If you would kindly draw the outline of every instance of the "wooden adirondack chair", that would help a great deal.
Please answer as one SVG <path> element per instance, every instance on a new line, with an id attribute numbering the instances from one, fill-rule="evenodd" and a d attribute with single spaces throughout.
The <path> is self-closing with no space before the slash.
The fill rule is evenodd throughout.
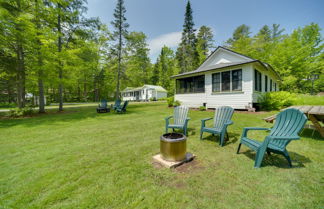
<path id="1" fill-rule="evenodd" d="M 253 150 L 257 152 L 254 167 L 259 168 L 261 165 L 266 151 L 270 155 L 271 152 L 283 155 L 286 159 L 290 167 L 292 166 L 288 151 L 286 150 L 286 146 L 293 140 L 297 140 L 301 138 L 298 135 L 304 126 L 307 120 L 305 114 L 298 110 L 291 108 L 293 109 L 288 109 L 278 114 L 273 129 L 263 128 L 247 127 L 243 129 L 243 130 L 239 146 L 238 147 L 237 154 L 238 154 L 242 143 L 247 146 Z M 270 135 L 266 136 L 263 142 L 256 141 L 248 138 L 246 133 L 250 130 L 270 130 Z"/>
<path id="2" fill-rule="evenodd" d="M 166 128 L 166 133 L 168 133 L 168 129 L 171 128 L 172 128 L 174 132 L 174 129 L 179 129 L 183 130 L 183 134 L 186 135 L 187 135 L 187 129 L 188 121 L 191 119 L 187 117 L 189 109 L 188 107 L 184 106 L 178 106 L 174 108 L 174 115 L 169 117 L 165 118 L 166 123 L 165 130 Z M 174 120 L 174 124 L 170 124 L 169 121 L 172 117 Z"/>
<path id="3" fill-rule="evenodd" d="M 227 130 L 227 126 L 233 124 L 233 122 L 231 120 L 234 110 L 233 108 L 227 106 L 223 106 L 215 109 L 215 111 L 214 122 L 213 127 L 209 128 L 205 126 L 205 122 L 212 119 L 212 118 L 201 119 L 201 124 L 200 139 L 202 139 L 203 133 L 204 132 L 206 132 L 218 135 L 220 136 L 220 141 L 219 143 L 222 147 L 224 144 L 225 134 L 227 134 L 227 139 L 228 137 Z"/>
<path id="4" fill-rule="evenodd" d="M 104 99 L 102 100 L 101 101 L 97 108 L 97 113 L 106 112 L 110 112 L 110 107 L 109 109 L 107 100 Z"/>
<path id="5" fill-rule="evenodd" d="M 115 103 L 111 105 L 111 107 L 113 110 L 117 110 L 116 109 L 121 107 L 121 101 L 122 100 L 118 99 L 114 101 L 116 102 Z"/>
<path id="6" fill-rule="evenodd" d="M 128 101 L 126 101 L 123 103 L 124 104 L 116 108 L 116 112 L 119 113 L 125 113 L 126 112 L 127 104 L 128 106 Z"/>

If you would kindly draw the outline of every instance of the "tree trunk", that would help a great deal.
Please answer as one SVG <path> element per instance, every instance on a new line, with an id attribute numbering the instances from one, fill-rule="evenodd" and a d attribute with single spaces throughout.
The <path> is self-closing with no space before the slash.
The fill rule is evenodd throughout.
<path id="1" fill-rule="evenodd" d="M 117 77 L 116 94 L 116 99 L 120 99 L 120 84 L 121 68 L 121 62 L 122 40 L 122 35 L 121 26 L 120 24 L 119 33 L 119 37 L 118 54 L 118 68 Z"/>
<path id="2" fill-rule="evenodd" d="M 18 40 L 17 53 L 17 60 L 18 64 L 17 65 L 17 99 L 18 107 L 21 108 L 25 107 L 25 71 L 24 54 L 22 44 L 21 45 L 20 40 Z"/>
<path id="3" fill-rule="evenodd" d="M 43 74 L 43 68 L 42 70 L 43 65 L 43 61 L 41 53 L 41 46 L 42 44 L 39 38 L 39 37 L 41 34 L 40 30 L 40 26 L 39 7 L 38 0 L 35 0 L 36 10 L 36 17 L 37 35 L 37 44 L 38 44 L 37 48 L 37 52 L 38 70 L 38 80 L 39 98 L 38 104 L 39 106 L 39 113 L 45 113 L 45 108 L 44 89 L 43 80 L 42 80 L 44 75 Z"/>
<path id="4" fill-rule="evenodd" d="M 63 82 L 62 84 L 63 72 L 61 58 L 62 45 L 61 28 L 61 6 L 58 2 L 58 9 L 59 9 L 57 25 L 58 33 L 58 62 L 59 70 L 58 68 L 59 80 L 59 111 L 63 111 Z"/>

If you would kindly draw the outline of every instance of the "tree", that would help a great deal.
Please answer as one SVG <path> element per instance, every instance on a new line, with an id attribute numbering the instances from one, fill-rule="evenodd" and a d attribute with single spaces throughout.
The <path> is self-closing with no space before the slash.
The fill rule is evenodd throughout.
<path id="1" fill-rule="evenodd" d="M 17 0 L 7 1 L 1 0 L 0 4 L 2 8 L 1 17 L 2 26 L 7 30 L 2 30 L 2 40 L 9 43 L 5 47 L 5 51 L 3 51 L 6 55 L 15 59 L 15 64 L 12 66 L 10 66 L 10 73 L 15 75 L 16 90 L 17 100 L 18 107 L 21 108 L 25 106 L 26 82 L 26 65 L 25 60 L 26 50 L 30 45 L 30 33 L 29 26 L 32 24 L 31 19 L 30 10 L 31 2 L 24 0 Z M 14 72 L 12 68 L 14 66 L 16 68 Z"/>
<path id="2" fill-rule="evenodd" d="M 197 49 L 199 56 L 199 66 L 205 60 L 212 48 L 216 47 L 214 46 L 213 33 L 210 27 L 205 26 L 201 26 L 198 33 L 197 38 Z"/>
<path id="3" fill-rule="evenodd" d="M 117 42 L 115 46 L 115 50 L 113 50 L 117 53 L 118 61 L 117 78 L 116 93 L 116 97 L 120 99 L 120 85 L 122 66 L 123 52 L 123 48 L 125 44 L 124 41 L 126 38 L 128 33 L 127 28 L 130 26 L 126 23 L 126 19 L 127 20 L 125 16 L 126 10 L 124 6 L 124 0 L 118 0 L 114 13 L 114 16 L 115 20 L 111 22 L 111 23 L 115 29 L 114 33 L 113 34 L 113 39 Z"/>
<path id="4" fill-rule="evenodd" d="M 170 78 L 171 76 L 176 74 L 178 73 L 177 71 L 174 53 L 171 49 L 166 46 L 164 46 L 161 50 L 161 52 L 159 56 L 158 61 L 156 65 L 159 70 L 159 78 L 158 85 L 160 85 L 166 89 L 170 93 L 168 94 L 173 95 L 174 89 L 174 82 Z"/>
<path id="5" fill-rule="evenodd" d="M 196 46 L 197 42 L 195 34 L 194 24 L 192 15 L 193 11 L 192 12 L 190 1 L 188 1 L 186 8 L 185 17 L 182 35 L 181 42 L 177 50 L 176 56 L 178 61 L 179 69 L 180 67 L 180 72 L 185 72 L 193 70 L 198 66 L 199 60 L 198 54 Z"/>
<path id="6" fill-rule="evenodd" d="M 148 83 L 151 76 L 151 65 L 149 57 L 149 51 L 148 46 L 146 42 L 146 35 L 142 32 L 131 32 L 127 37 L 127 45 L 126 47 L 128 52 L 127 59 L 127 83 L 131 86 L 140 86 Z"/>
<path id="7" fill-rule="evenodd" d="M 235 42 L 241 39 L 248 38 L 249 38 L 251 33 L 250 31 L 250 27 L 244 24 L 243 24 L 239 26 L 234 30 L 232 37 L 233 38 L 228 39 L 226 43 L 230 46 Z"/>

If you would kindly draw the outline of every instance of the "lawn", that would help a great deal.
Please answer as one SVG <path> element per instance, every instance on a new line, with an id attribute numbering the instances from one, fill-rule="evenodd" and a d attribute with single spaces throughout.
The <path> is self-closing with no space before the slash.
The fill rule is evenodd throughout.
<path id="1" fill-rule="evenodd" d="M 171 170 L 153 165 L 151 159 L 153 155 L 159 152 L 159 136 L 164 132 L 164 117 L 171 115 L 172 109 L 162 102 L 155 103 L 130 104 L 127 114 L 97 114 L 94 107 L 84 107 L 69 109 L 62 113 L 55 113 L 53 109 L 47 114 L 31 118 L 17 119 L 0 119 L 0 208 L 155 208 L 294 208 L 324 208 L 324 153 L 324 141 L 317 133 L 312 139 L 311 132 L 303 132 L 301 140 L 292 142 L 288 147 L 293 163 L 293 168 L 288 168 L 287 163 L 283 157 L 275 154 L 266 157 L 262 168 L 258 169 L 253 168 L 255 154 L 243 145 L 238 156 L 236 152 L 242 128 L 248 126 L 271 127 L 261 119 L 274 113 L 273 112 L 253 114 L 249 113 L 235 112 L 233 117 L 234 125 L 229 127 L 230 139 L 223 148 L 205 133 L 205 140 L 199 140 L 200 119 L 212 116 L 213 112 L 190 111 L 188 150 L 198 156 L 195 161 L 176 170 Z M 261 132 L 250 132 L 252 138 L 260 139 L 267 133 Z"/>

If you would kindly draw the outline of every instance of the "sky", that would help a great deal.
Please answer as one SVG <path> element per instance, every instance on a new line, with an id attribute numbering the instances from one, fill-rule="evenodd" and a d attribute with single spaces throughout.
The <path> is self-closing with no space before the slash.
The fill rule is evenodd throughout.
<path id="1" fill-rule="evenodd" d="M 281 28 L 285 29 L 285 33 L 291 33 L 294 29 L 304 26 L 313 22 L 319 24 L 322 29 L 324 29 L 324 0 L 190 0 L 193 11 L 193 17 L 196 29 L 203 25 L 212 28 L 214 35 L 215 45 L 221 45 L 230 37 L 237 26 L 244 24 L 249 25 L 253 34 L 257 33 L 260 28 L 264 25 L 280 24 Z M 180 41 L 184 19 L 185 7 L 188 0 L 125 0 L 126 14 L 127 22 L 130 24 L 129 31 L 139 31 L 143 32 L 147 35 L 147 39 L 151 61 L 155 62 L 161 48 L 165 45 L 175 50 Z M 111 32 L 113 29 L 110 23 L 113 19 L 113 14 L 117 0 L 88 0 L 88 6 L 87 17 L 99 17 L 102 22 L 108 25 L 108 28 Z"/>

